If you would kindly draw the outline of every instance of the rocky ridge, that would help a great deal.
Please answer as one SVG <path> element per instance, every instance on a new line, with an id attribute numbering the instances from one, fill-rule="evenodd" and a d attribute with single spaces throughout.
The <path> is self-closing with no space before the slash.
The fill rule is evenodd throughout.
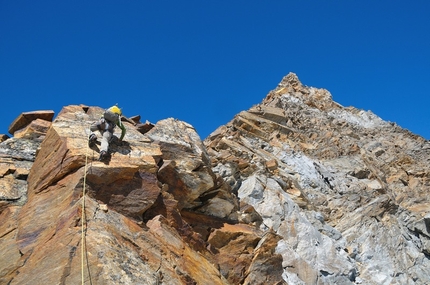
<path id="1" fill-rule="evenodd" d="M 9 128 L 12 138 L 3 135 L 0 144 L 0 227 L 0 284 L 77 284 L 84 277 L 84 284 L 427 284 L 430 280 L 430 227 L 429 178 L 430 142 L 392 123 L 384 121 L 372 113 L 336 104 L 327 90 L 304 86 L 291 72 L 258 104 L 238 114 L 226 125 L 220 127 L 202 142 L 192 126 L 171 117 L 153 124 L 140 122 L 140 116 L 122 119 L 128 130 L 123 143 L 114 138 L 111 144 L 111 159 L 105 163 L 97 161 L 99 147 L 87 148 L 88 126 L 104 112 L 100 107 L 65 106 L 54 120 L 51 111 L 25 112 Z M 85 208 L 82 202 L 85 184 Z M 81 264 L 82 252 L 85 263 Z"/>
<path id="2" fill-rule="evenodd" d="M 288 74 L 280 83 L 261 103 L 239 114 L 227 126 L 222 126 L 204 141 L 213 160 L 214 171 L 221 176 L 237 191 L 240 201 L 252 206 L 262 218 L 261 230 L 275 232 L 280 238 L 275 252 L 282 255 L 283 279 L 291 284 L 427 284 L 429 280 L 430 205 L 428 196 L 429 178 L 430 142 L 392 123 L 384 121 L 372 113 L 350 107 L 346 108 L 333 101 L 328 90 L 303 86 L 295 74 Z"/>

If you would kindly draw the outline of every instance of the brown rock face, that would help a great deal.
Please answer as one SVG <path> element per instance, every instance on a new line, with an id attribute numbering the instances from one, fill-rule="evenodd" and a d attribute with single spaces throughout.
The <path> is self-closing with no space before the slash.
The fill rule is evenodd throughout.
<path id="1" fill-rule="evenodd" d="M 42 110 L 44 111 L 39 111 L 25 112 L 21 114 L 11 123 L 8 130 L 10 134 L 14 135 L 15 132 L 24 128 L 30 124 L 35 120 L 42 120 L 46 121 L 51 122 L 54 116 L 54 111 L 50 110 Z"/>
<path id="2" fill-rule="evenodd" d="M 282 256 L 275 253 L 276 245 L 281 238 L 272 233 L 268 233 L 264 235 L 254 227 L 246 225 L 232 225 L 226 224 L 221 228 L 213 231 L 210 235 L 208 241 L 213 251 L 217 253 L 215 257 L 221 272 L 231 284 L 283 284 L 282 273 Z"/>
<path id="3" fill-rule="evenodd" d="M 383 120 L 372 113 L 336 104 L 327 90 L 304 86 L 294 74 L 289 74 L 257 105 L 236 115 L 227 125 L 219 127 L 203 142 L 190 124 L 170 118 L 155 123 L 140 123 L 140 116 L 122 117 L 127 133 L 122 143 L 115 136 L 109 145 L 110 160 L 99 162 L 99 144 L 88 148 L 89 125 L 105 111 L 98 107 L 66 105 L 53 122 L 28 114 L 11 125 L 15 136 L 0 143 L 0 284 L 80 284 L 117 284 L 397 284 L 430 284 L 430 219 L 429 182 L 430 142 Z"/>
<path id="4" fill-rule="evenodd" d="M 0 142 L 2 142 L 8 139 L 10 137 L 8 135 L 4 134 L 0 134 Z"/>
<path id="5" fill-rule="evenodd" d="M 9 284 L 76 284 L 81 282 L 82 273 L 86 284 L 228 284 L 236 280 L 244 280 L 246 270 L 251 266 L 258 234 L 249 240 L 246 247 L 234 249 L 239 255 L 245 252 L 240 271 L 232 275 L 228 270 L 220 271 L 216 259 L 226 265 L 235 256 L 230 253 L 211 252 L 208 238 L 211 231 L 225 224 L 236 224 L 238 201 L 221 178 L 212 172 L 209 158 L 200 139 L 191 126 L 179 121 L 168 119 L 160 122 L 144 131 L 138 117 L 123 119 L 127 132 L 123 143 L 114 138 L 110 144 L 111 158 L 106 162 L 98 162 L 98 145 L 92 149 L 87 146 L 90 122 L 97 120 L 103 112 L 102 108 L 83 106 L 66 106 L 60 113 L 43 136 L 18 135 L 1 143 L 0 177 L 1 193 L 4 203 L 0 204 L 2 223 L 0 227 L 0 247 L 3 256 L 0 265 L 0 283 Z M 26 127 L 39 125 L 38 119 L 33 120 Z M 83 192 L 85 182 L 85 208 L 83 208 Z M 206 222 L 204 228 L 201 222 L 196 222 L 195 217 Z M 220 208 L 210 216 L 212 207 Z M 85 267 L 80 266 L 83 255 Z M 24 128 L 14 134 L 26 132 Z M 227 239 L 223 244 L 228 247 Z"/>
<path id="6" fill-rule="evenodd" d="M 40 119 L 36 119 L 30 123 L 24 128 L 15 132 L 13 137 L 20 138 L 27 138 L 32 139 L 41 137 L 45 135 L 51 125 L 51 122 L 44 120 Z"/>

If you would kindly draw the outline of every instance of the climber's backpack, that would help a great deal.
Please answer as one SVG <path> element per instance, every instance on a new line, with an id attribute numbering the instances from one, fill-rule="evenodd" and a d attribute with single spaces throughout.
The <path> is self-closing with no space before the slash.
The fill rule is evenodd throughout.
<path id="1" fill-rule="evenodd" d="M 116 106 L 114 106 L 106 110 L 105 111 L 103 116 L 105 119 L 106 120 L 110 122 L 117 123 L 120 119 L 121 114 L 121 110 Z"/>

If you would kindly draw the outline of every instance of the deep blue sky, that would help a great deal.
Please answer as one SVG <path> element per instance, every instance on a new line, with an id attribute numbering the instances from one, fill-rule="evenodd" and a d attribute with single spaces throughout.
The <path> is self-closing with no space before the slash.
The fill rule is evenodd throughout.
<path id="1" fill-rule="evenodd" d="M 227 123 L 236 114 L 258 103 L 290 72 L 296 73 L 303 84 L 329 90 L 334 100 L 343 105 L 371 111 L 380 116 L 430 140 L 429 108 L 430 62 L 430 0 L 401 1 L 323 1 L 319 0 L 281 1 L 163 1 L 18 1 L 0 0 L 0 94 L 3 106 L 0 118 L 0 133 L 7 133 L 9 124 L 22 112 L 51 109 L 58 113 L 63 106 L 73 104 L 95 105 L 105 108 L 118 102 L 126 116 L 141 115 L 143 119 L 155 123 L 161 119 L 172 117 L 188 122 L 195 127 L 202 139 L 206 137 L 219 126 Z"/>

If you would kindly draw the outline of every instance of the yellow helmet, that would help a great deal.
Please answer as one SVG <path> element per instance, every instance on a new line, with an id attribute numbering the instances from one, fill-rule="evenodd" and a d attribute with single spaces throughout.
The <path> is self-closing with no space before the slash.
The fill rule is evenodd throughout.
<path id="1" fill-rule="evenodd" d="M 121 109 L 117 106 L 116 105 L 111 107 L 108 109 L 112 112 L 121 116 L 122 114 L 122 113 Z"/>

